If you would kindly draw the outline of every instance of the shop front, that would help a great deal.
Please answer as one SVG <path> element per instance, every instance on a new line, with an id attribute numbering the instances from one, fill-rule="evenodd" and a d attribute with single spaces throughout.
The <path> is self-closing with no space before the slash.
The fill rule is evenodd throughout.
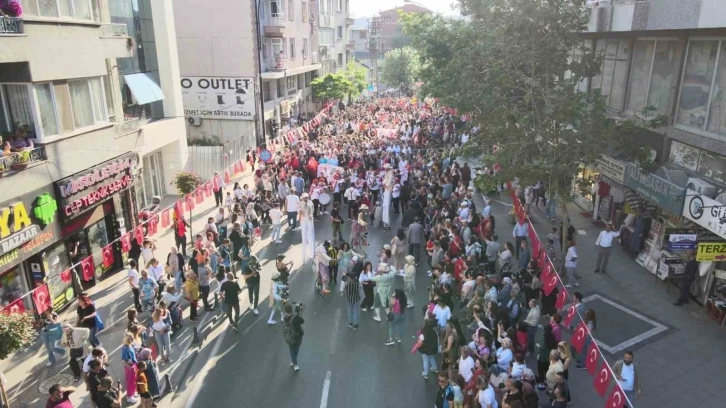
<path id="1" fill-rule="evenodd" d="M 56 200 L 53 195 L 52 185 L 1 203 L 0 206 L 0 309 L 10 308 L 17 310 L 32 309 L 30 296 L 26 296 L 30 291 L 44 283 L 44 268 L 41 253 L 59 238 L 60 231 Z"/>
<path id="2" fill-rule="evenodd" d="M 135 199 L 132 188 L 138 159 L 137 153 L 128 153 L 56 182 L 55 185 L 61 222 L 61 241 L 51 249 L 53 257 L 51 261 L 57 265 L 62 274 L 67 273 L 67 267 L 74 265 L 73 273 L 77 278 L 80 290 L 86 290 L 111 273 L 121 269 L 125 260 L 119 243 L 108 246 L 128 230 L 134 217 Z M 92 265 L 85 269 L 82 265 Z"/>
<path id="3" fill-rule="evenodd" d="M 616 227 L 619 227 L 625 215 L 624 210 L 627 195 L 633 194 L 631 190 L 624 186 L 625 171 L 626 163 L 606 155 L 602 154 L 596 163 L 599 174 L 597 185 L 595 192 L 593 211 L 593 221 L 601 220 L 606 223 L 613 223 Z"/>
<path id="4" fill-rule="evenodd" d="M 598 172 L 597 168 L 588 166 L 581 165 L 572 183 L 571 195 L 573 198 L 573 202 L 588 213 L 593 211 L 594 207 L 593 202 L 597 193 L 598 185 L 597 180 L 598 176 Z"/>

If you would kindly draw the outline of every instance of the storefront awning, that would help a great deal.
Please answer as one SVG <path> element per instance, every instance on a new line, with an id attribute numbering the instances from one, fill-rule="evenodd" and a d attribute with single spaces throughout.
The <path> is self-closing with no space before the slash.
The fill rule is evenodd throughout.
<path id="1" fill-rule="evenodd" d="M 145 73 L 138 73 L 136 74 L 130 74 L 124 75 L 124 80 L 130 89 L 137 104 L 143 105 L 165 99 L 163 92 L 159 86 L 149 74 Z"/>

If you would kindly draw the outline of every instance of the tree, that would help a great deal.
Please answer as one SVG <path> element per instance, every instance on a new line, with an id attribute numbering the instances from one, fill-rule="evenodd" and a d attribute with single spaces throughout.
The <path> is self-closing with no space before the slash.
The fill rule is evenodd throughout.
<path id="1" fill-rule="evenodd" d="M 351 59 L 348 62 L 345 70 L 340 73 L 350 82 L 350 87 L 347 93 L 349 101 L 361 94 L 367 85 L 367 72 L 366 68 L 355 60 Z"/>
<path id="2" fill-rule="evenodd" d="M 386 52 L 384 58 L 381 68 L 381 78 L 384 83 L 392 87 L 397 87 L 401 86 L 405 88 L 419 79 L 419 74 L 421 70 L 421 66 L 418 53 L 413 47 L 402 47 Z"/>
<path id="3" fill-rule="evenodd" d="M 33 314 L 29 312 L 23 313 L 17 313 L 0 311 L 0 360 L 4 359 L 13 353 L 28 346 L 34 341 L 37 336 L 37 332 L 34 327 L 34 318 Z"/>
<path id="4" fill-rule="evenodd" d="M 316 98 L 323 101 L 327 101 L 344 98 L 352 88 L 352 83 L 346 77 L 341 74 L 335 73 L 337 74 L 330 74 L 314 79 L 311 83 L 313 94 Z"/>

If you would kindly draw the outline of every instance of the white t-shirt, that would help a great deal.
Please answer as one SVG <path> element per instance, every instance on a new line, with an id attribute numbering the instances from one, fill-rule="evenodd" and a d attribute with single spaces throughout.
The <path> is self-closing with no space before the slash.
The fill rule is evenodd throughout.
<path id="1" fill-rule="evenodd" d="M 438 304 L 433 308 L 433 313 L 435 316 L 439 327 L 444 327 L 450 318 L 451 316 L 451 309 L 447 306 L 443 308 Z"/>
<path id="2" fill-rule="evenodd" d="M 623 364 L 621 371 L 621 376 L 622 380 L 618 381 L 620 385 L 624 391 L 633 391 L 634 389 L 635 374 L 632 362 L 630 365 Z"/>
<path id="3" fill-rule="evenodd" d="M 474 361 L 470 356 L 464 359 L 460 359 L 459 364 L 459 373 L 465 378 L 463 379 L 468 383 L 473 376 L 473 371 L 475 367 Z"/>
<path id="4" fill-rule="evenodd" d="M 160 263 L 157 267 L 151 266 L 148 268 L 149 276 L 153 279 L 158 282 L 163 280 L 163 272 L 164 270 Z"/>
<path id="5" fill-rule="evenodd" d="M 128 277 L 133 279 L 132 280 L 132 287 L 134 288 L 138 288 L 139 286 L 139 274 L 137 270 L 131 267 L 128 271 Z"/>
<path id="6" fill-rule="evenodd" d="M 90 352 L 86 358 L 85 358 L 83 363 L 82 366 L 82 371 L 87 374 L 88 373 L 90 372 L 90 363 L 94 358 L 92 354 Z"/>
<path id="7" fill-rule="evenodd" d="M 289 194 L 286 198 L 286 208 L 287 212 L 298 212 L 299 208 L 300 200 L 298 196 L 294 194 Z"/>
<path id="8" fill-rule="evenodd" d="M 153 252 L 151 248 L 143 247 L 141 249 L 141 254 L 144 260 L 144 265 L 148 264 L 149 261 L 154 258 Z"/>
<path id="9" fill-rule="evenodd" d="M 282 213 L 279 209 L 275 208 L 274 208 L 269 211 L 269 216 L 271 220 L 274 225 L 278 225 L 281 224 Z"/>
<path id="10" fill-rule="evenodd" d="M 498 408 L 498 404 L 495 397 L 495 393 L 493 388 L 490 384 L 486 389 L 479 391 L 478 396 L 479 402 L 482 408 Z"/>

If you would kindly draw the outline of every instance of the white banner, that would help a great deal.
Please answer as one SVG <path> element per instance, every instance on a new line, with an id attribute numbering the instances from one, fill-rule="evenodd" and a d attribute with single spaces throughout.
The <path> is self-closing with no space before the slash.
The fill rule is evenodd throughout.
<path id="1" fill-rule="evenodd" d="M 255 111 L 254 77 L 182 77 L 181 81 L 183 105 L 187 117 L 197 117 L 213 119 L 246 120 L 253 120 Z"/>
<path id="2" fill-rule="evenodd" d="M 327 164 L 318 164 L 317 173 L 318 177 L 322 176 L 329 180 L 337 171 L 342 175 L 344 171 L 343 167 Z"/>

